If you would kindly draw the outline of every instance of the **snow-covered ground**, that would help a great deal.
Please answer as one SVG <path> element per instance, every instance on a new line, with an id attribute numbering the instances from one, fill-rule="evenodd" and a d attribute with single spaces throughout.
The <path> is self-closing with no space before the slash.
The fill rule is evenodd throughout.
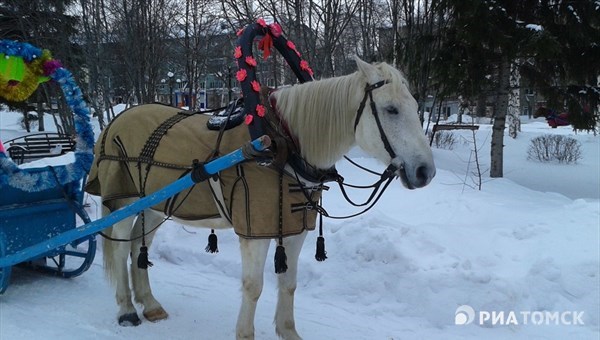
<path id="1" fill-rule="evenodd" d="M 453 150 L 433 149 L 438 175 L 428 187 L 413 191 L 406 190 L 396 180 L 373 210 L 363 216 L 344 221 L 326 220 L 325 231 L 328 259 L 321 263 L 314 261 L 316 233 L 309 234 L 301 256 L 296 297 L 296 320 L 298 332 L 306 339 L 596 339 L 600 336 L 600 137 L 586 134 L 575 135 L 569 128 L 550 129 L 543 120 L 525 121 L 517 139 L 505 138 L 505 179 L 491 179 L 485 174 L 482 192 L 472 188 L 474 163 L 469 163 L 471 132 L 454 132 L 463 137 Z M 123 328 L 117 325 L 114 293 L 103 275 L 101 249 L 89 271 L 77 278 L 66 280 L 16 268 L 10 286 L 0 300 L 0 339 L 233 339 L 240 298 L 240 263 L 237 237 L 231 232 L 218 233 L 220 253 L 215 255 L 204 253 L 208 231 L 169 222 L 161 228 L 150 251 L 150 258 L 156 265 L 149 270 L 154 294 L 171 315 L 169 319 L 156 323 L 144 322 L 138 327 Z M 544 164 L 527 160 L 527 148 L 530 139 L 544 133 L 559 133 L 574 137 L 582 143 L 583 157 L 576 165 Z M 256 339 L 276 339 L 272 322 L 276 299 L 276 275 L 268 264 L 265 275 L 265 285 L 256 316 Z M 482 170 L 489 168 L 490 126 L 483 125 L 476 133 Z M 356 211 L 344 203 L 338 190 L 333 189 L 325 194 L 325 205 L 331 214 L 345 214 Z M 6 140 L 22 133 L 13 114 L 2 112 L 0 116 L 0 139 Z M 342 160 L 337 169 L 351 183 L 367 183 L 375 180 Z M 466 325 L 455 325 L 455 313 L 460 305 L 471 306 L 476 313 L 474 322 Z M 486 323 L 479 326 L 479 319 L 486 314 L 503 312 L 508 325 Z M 384 168 L 357 149 L 352 149 L 351 157 L 370 168 Z M 90 215 L 95 216 L 99 213 L 98 198 L 88 197 Z M 512 311 L 517 325 L 508 318 Z"/>

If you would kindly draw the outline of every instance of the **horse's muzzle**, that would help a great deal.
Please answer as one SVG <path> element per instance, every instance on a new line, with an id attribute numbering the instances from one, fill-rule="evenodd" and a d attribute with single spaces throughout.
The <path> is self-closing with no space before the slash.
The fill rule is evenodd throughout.
<path id="1" fill-rule="evenodd" d="M 425 163 L 424 163 L 412 168 L 408 167 L 408 168 L 404 165 L 400 166 L 397 172 L 397 176 L 401 179 L 401 181 L 405 187 L 412 190 L 423 187 L 430 183 L 435 176 L 436 172 L 435 166 Z"/>

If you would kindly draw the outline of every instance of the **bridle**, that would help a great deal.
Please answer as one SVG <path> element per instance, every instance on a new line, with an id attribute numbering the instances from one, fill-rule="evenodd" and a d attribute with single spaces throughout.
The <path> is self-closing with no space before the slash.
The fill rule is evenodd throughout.
<path id="1" fill-rule="evenodd" d="M 373 184 L 365 186 L 346 184 L 344 178 L 338 174 L 336 180 L 344 197 L 347 202 L 356 207 L 367 207 L 357 213 L 345 216 L 331 216 L 323 207 L 316 204 L 311 204 L 313 208 L 317 209 L 321 215 L 334 219 L 344 219 L 358 216 L 368 211 L 376 204 L 391 182 L 396 176 L 397 166 L 391 163 L 381 174 L 366 168 L 345 157 L 350 163 L 367 172 L 380 176 L 379 180 Z M 372 91 L 390 82 L 383 80 L 373 84 L 367 84 L 365 87 L 365 93 L 358 109 L 354 124 L 354 131 L 355 131 L 365 108 L 367 99 L 370 99 L 370 107 L 375 119 L 380 137 L 387 152 L 392 160 L 397 157 L 385 133 L 372 95 Z M 373 189 L 371 195 L 362 203 L 357 203 L 352 200 L 347 193 L 345 187 L 349 187 L 359 189 Z M 298 183 L 301 183 L 300 179 L 297 177 Z"/>
<path id="2" fill-rule="evenodd" d="M 369 99 L 371 111 L 375 119 L 379 134 L 382 141 L 385 149 L 388 153 L 392 161 L 395 157 L 396 159 L 396 154 L 393 149 L 383 129 L 379 116 L 375 102 L 373 100 L 372 91 L 383 86 L 384 85 L 390 82 L 386 80 L 383 80 L 373 84 L 367 84 L 365 87 L 365 93 L 357 111 L 357 113 L 354 124 L 354 130 L 356 133 L 356 129 L 365 108 L 367 99 Z M 391 163 L 386 169 L 385 172 L 393 173 L 397 171 L 398 167 Z"/>

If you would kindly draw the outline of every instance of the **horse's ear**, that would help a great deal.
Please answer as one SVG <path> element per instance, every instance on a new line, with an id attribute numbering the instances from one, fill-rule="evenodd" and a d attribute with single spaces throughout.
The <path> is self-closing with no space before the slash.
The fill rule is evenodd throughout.
<path id="1" fill-rule="evenodd" d="M 357 56 L 354 57 L 354 58 L 357 64 L 358 69 L 360 72 L 365 78 L 369 84 L 373 84 L 376 83 L 381 80 L 381 76 L 378 71 L 377 67 L 362 60 Z"/>

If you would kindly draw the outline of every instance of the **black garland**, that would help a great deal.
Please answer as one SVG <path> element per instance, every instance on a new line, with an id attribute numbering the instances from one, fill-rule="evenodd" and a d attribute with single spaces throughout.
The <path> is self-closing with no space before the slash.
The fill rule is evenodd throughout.
<path id="1" fill-rule="evenodd" d="M 276 48 L 286 61 L 298 79 L 302 83 L 313 80 L 313 72 L 306 61 L 302 59 L 294 44 L 283 36 L 281 27 L 278 23 L 268 24 L 262 19 L 258 19 L 256 23 L 248 25 L 245 29 L 238 31 L 238 40 L 234 54 L 238 67 L 236 77 L 241 85 L 242 94 L 244 98 L 244 108 L 245 122 L 249 129 L 252 140 L 264 136 L 263 118 L 267 109 L 260 102 L 260 91 L 261 85 L 257 80 L 255 71 L 257 62 L 253 55 L 253 43 L 257 37 L 262 37 L 258 43 L 258 48 L 262 50 L 264 60 L 270 56 L 272 46 Z M 282 234 L 282 196 L 282 174 L 280 174 L 280 195 L 279 240 L 275 256 L 275 273 L 285 273 L 287 269 L 285 249 L 283 245 Z M 320 245 L 324 246 L 322 240 Z"/>
<path id="2" fill-rule="evenodd" d="M 298 79 L 299 82 L 302 83 L 313 80 L 313 72 L 306 61 L 302 59 L 294 44 L 283 36 L 281 26 L 277 23 L 267 25 L 263 19 L 259 19 L 256 23 L 248 25 L 246 28 L 238 32 L 238 40 L 234 55 L 239 69 L 236 74 L 236 78 L 240 82 L 242 93 L 244 97 L 244 106 L 245 122 L 249 127 L 251 138 L 255 139 L 265 134 L 262 120 L 266 109 L 260 103 L 259 92 L 261 86 L 256 77 L 256 70 L 257 63 L 253 55 L 253 43 L 257 37 L 262 37 L 258 44 L 259 49 L 263 50 L 263 58 L 266 59 L 270 54 L 272 46 L 276 48 L 284 58 Z"/>

